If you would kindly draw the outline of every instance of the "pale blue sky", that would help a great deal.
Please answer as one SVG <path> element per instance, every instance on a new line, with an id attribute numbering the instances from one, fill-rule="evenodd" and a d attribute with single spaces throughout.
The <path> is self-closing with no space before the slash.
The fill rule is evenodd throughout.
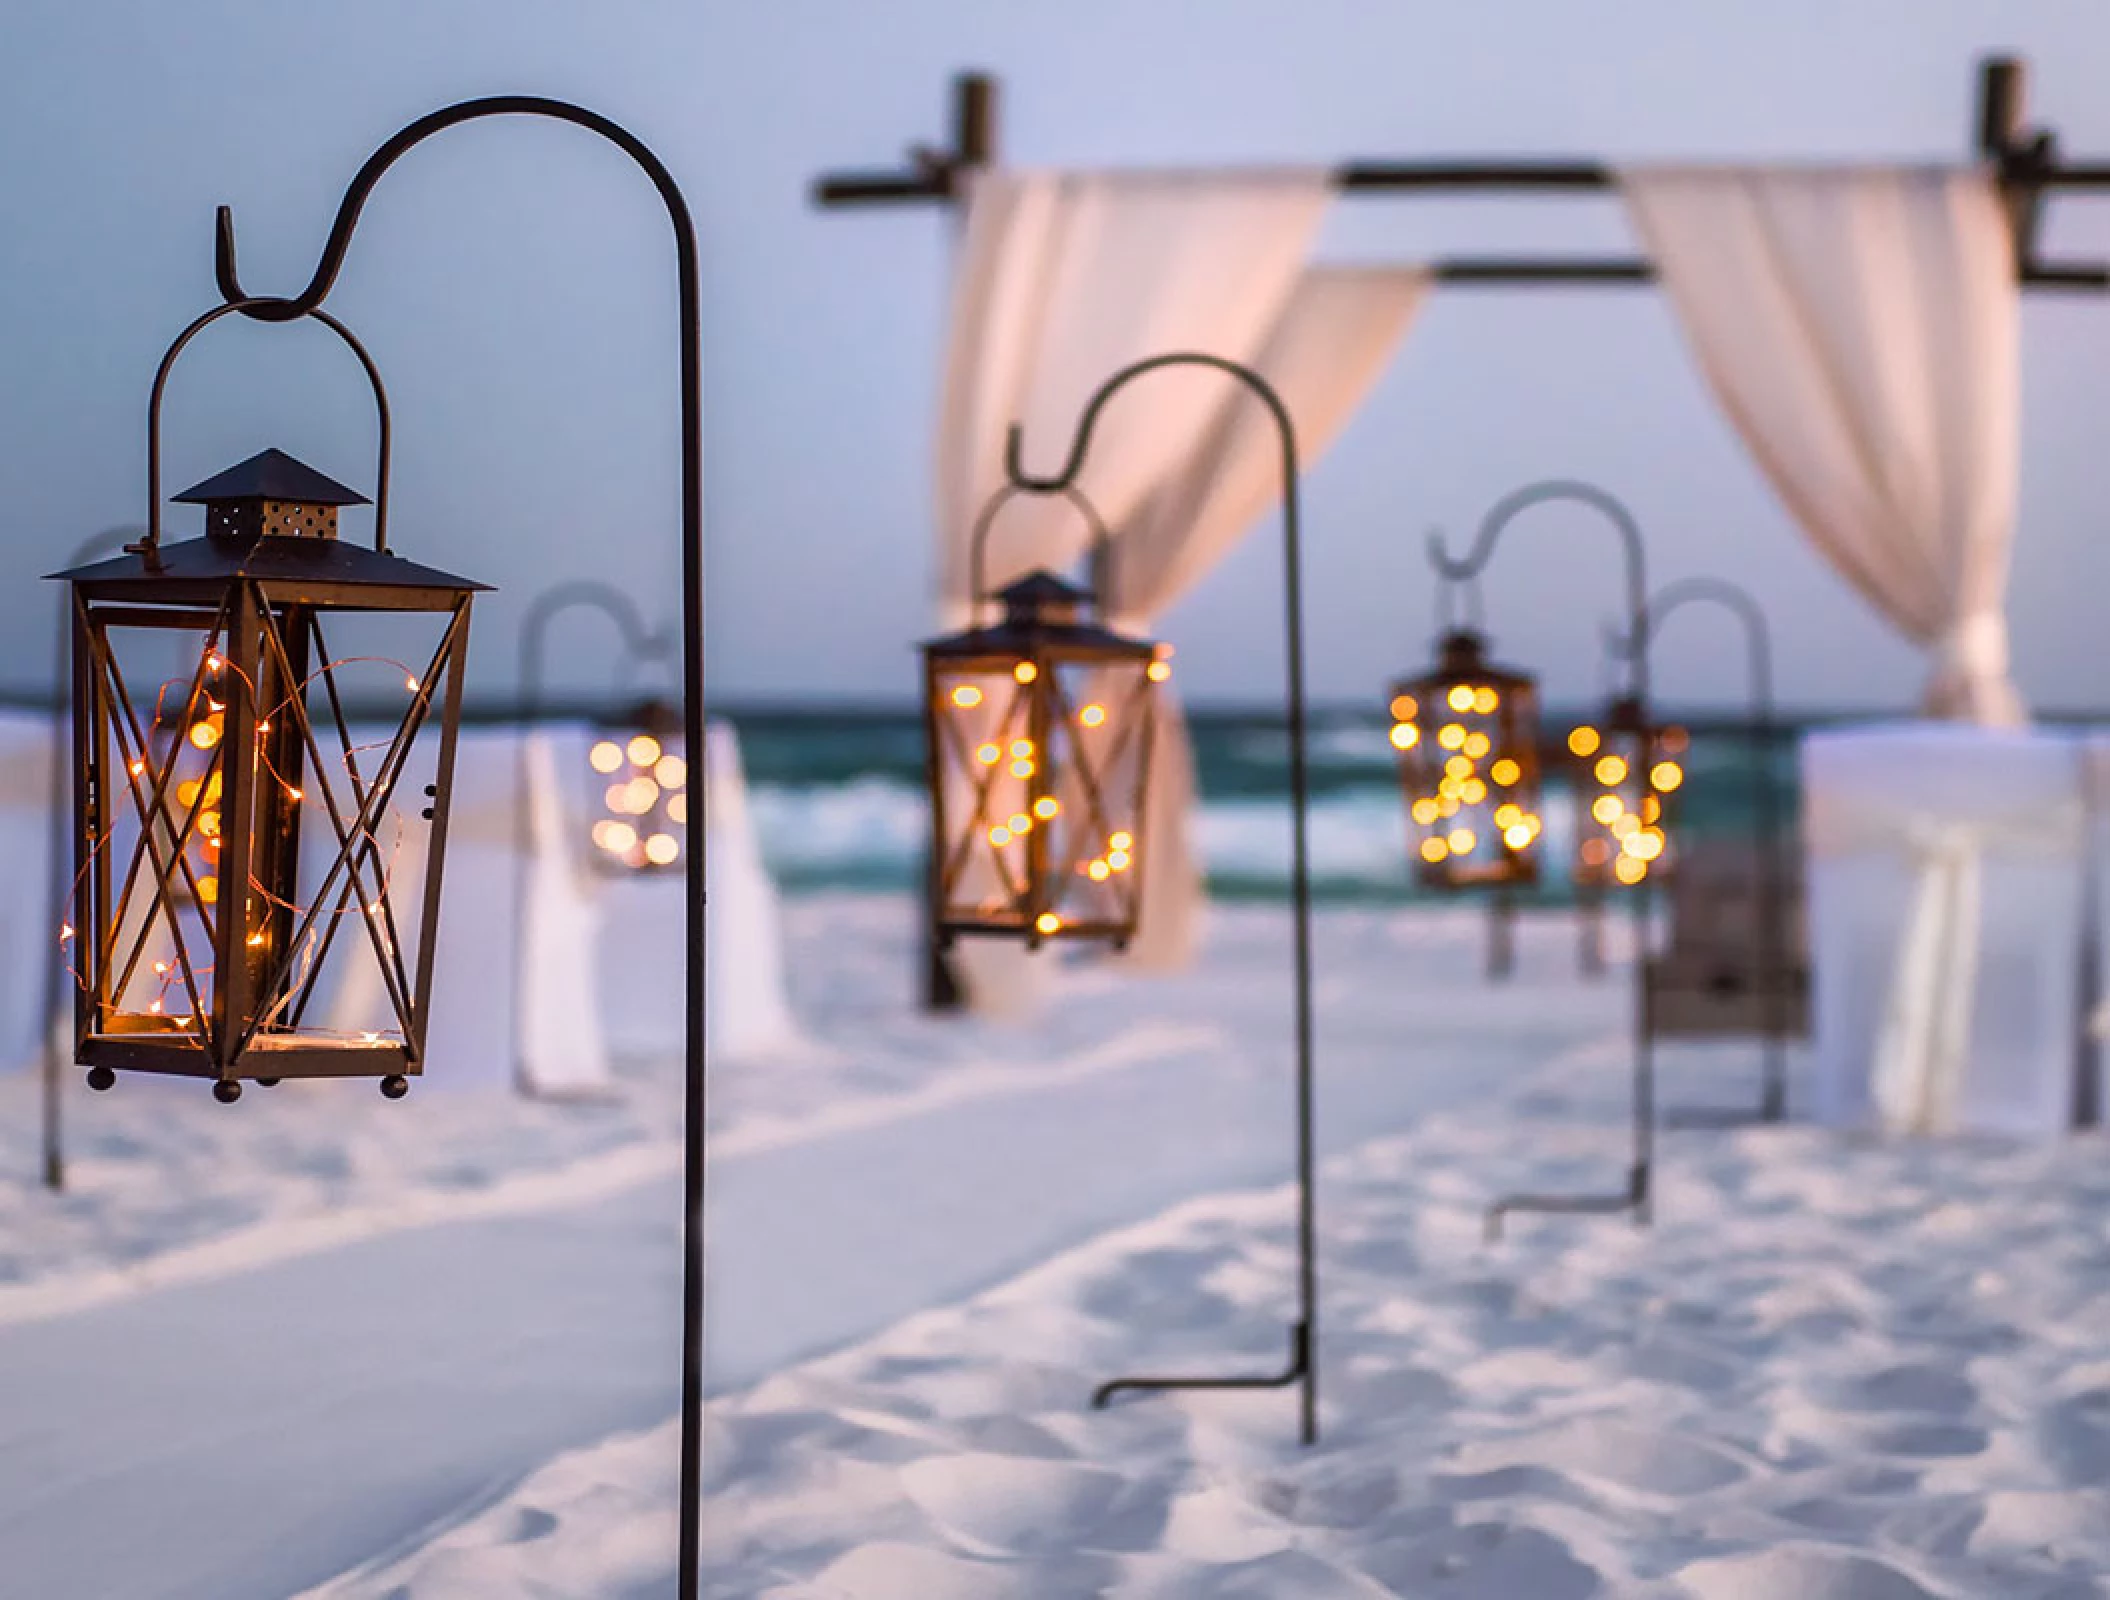
<path id="1" fill-rule="evenodd" d="M 821 214 L 805 198 L 817 170 L 893 164 L 908 141 L 939 138 L 949 74 L 976 65 L 1003 78 L 1006 154 L 1032 164 L 1327 161 L 1346 156 L 1585 154 L 1617 159 L 1963 157 L 1976 56 L 2005 47 L 2034 58 L 2033 107 L 2076 153 L 2110 156 L 2110 12 L 2084 0 L 1801 0 L 1764 4 L 1381 4 L 1374 0 L 755 1 L 712 5 L 620 0 L 387 0 L 293 6 L 264 0 L 8 0 L 0 31 L 0 493 L 9 580 L 0 584 L 0 683 L 21 688 L 49 671 L 51 596 L 33 580 L 83 534 L 142 515 L 144 391 L 165 340 L 209 303 L 212 207 L 235 206 L 250 286 L 285 293 L 305 281 L 344 183 L 373 146 L 412 116 L 475 93 L 540 92 L 585 102 L 628 124 L 662 153 L 692 195 L 705 253 L 710 669 L 720 696 L 907 698 L 927 615 L 926 473 L 950 230 L 935 209 Z M 676 576 L 672 277 L 658 202 L 620 156 L 575 129 L 516 122 L 457 129 L 400 164 L 372 202 L 332 308 L 365 335 L 390 378 L 399 422 L 395 541 L 407 554 L 497 583 L 471 655 L 481 691 L 508 692 L 519 608 L 547 583 L 597 573 L 664 607 Z M 1791 702 L 1905 705 L 1917 691 L 1918 663 L 1812 558 L 1715 416 L 1653 291 L 1450 291 L 1427 312 L 1362 416 L 1308 482 L 1314 687 L 1328 699 L 1367 696 L 1423 650 L 1432 608 L 1420 540 L 1439 521 L 1463 536 L 1490 500 L 1529 477 L 1581 474 L 1628 498 L 1650 533 L 1658 580 L 1709 571 L 1750 584 L 1775 615 Z M 2046 705 L 2110 707 L 2099 597 L 2110 591 L 2105 515 L 2110 298 L 2033 298 L 2025 315 L 2025 471 L 2014 601 L 2018 677 Z M 171 488 L 274 442 L 364 488 L 372 449 L 356 374 L 318 331 L 232 326 L 200 346 L 171 389 Z M 1519 530 L 1490 593 L 1501 648 L 1576 690 L 1593 684 L 1595 631 L 1616 590 L 1597 529 L 1554 513 Z M 1325 239 L 1339 260 L 1509 249 L 1622 249 L 1627 230 L 1607 202 L 1345 202 Z M 1275 552 L 1259 535 L 1165 623 L 1194 694 L 1258 700 L 1277 685 Z M 1695 617 L 1658 658 L 1665 696 L 1715 702 L 1737 694 L 1737 657 Z M 2110 256 L 2110 199 L 2061 202 L 2048 235 L 2062 253 Z"/>

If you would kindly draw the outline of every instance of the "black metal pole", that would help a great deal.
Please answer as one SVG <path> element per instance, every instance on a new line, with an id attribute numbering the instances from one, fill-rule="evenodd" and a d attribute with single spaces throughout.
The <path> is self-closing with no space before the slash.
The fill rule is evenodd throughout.
<path id="1" fill-rule="evenodd" d="M 517 753 L 514 813 L 516 898 L 512 922 L 515 993 L 520 995 L 526 980 L 526 911 L 532 852 L 531 820 L 527 808 L 527 741 L 541 716 L 548 632 L 558 615 L 578 606 L 597 610 L 613 625 L 630 662 L 658 657 L 670 642 L 646 628 L 635 602 L 611 585 L 592 580 L 577 580 L 553 586 L 532 601 L 520 624 L 519 676 L 521 685 L 523 733 Z M 512 1011 L 512 1065 L 516 1092 L 532 1097 L 535 1089 L 526 1071 L 518 1003 Z M 700 766 L 701 754 L 691 749 L 689 758 Z"/>
<path id="2" fill-rule="evenodd" d="M 694 226 L 688 204 L 672 174 L 653 151 L 624 127 L 587 108 L 539 96 L 497 96 L 471 100 L 438 110 L 406 126 L 375 151 L 355 175 L 342 199 L 322 256 L 308 285 L 297 296 L 244 306 L 245 314 L 262 321 L 285 321 L 306 315 L 322 303 L 334 284 L 363 205 L 379 178 L 401 155 L 426 138 L 460 123 L 498 115 L 534 115 L 581 126 L 619 147 L 646 173 L 666 207 L 674 238 L 677 271 L 682 433 L 683 670 L 685 738 L 692 753 L 703 750 L 704 707 L 700 275 Z M 679 1597 L 694 1600 L 700 1589 L 699 1518 L 701 1498 L 700 1430 L 703 1383 L 702 1324 L 704 1292 L 705 1108 L 704 952 L 706 915 L 706 817 L 699 807 L 688 854 L 684 1171 Z M 224 205 L 217 213 L 216 278 L 224 300 L 249 300 L 238 279 L 232 215 Z"/>
<path id="3" fill-rule="evenodd" d="M 66 1005 L 65 981 L 68 966 L 62 942 L 48 937 L 44 971 L 41 1050 L 42 1072 L 42 1172 L 44 1185 L 53 1192 L 64 1190 L 63 1099 L 66 1054 L 59 1046 L 59 1022 Z M 70 634 L 72 597 L 63 595 L 59 622 L 52 725 L 47 905 L 55 916 L 67 898 L 69 842 L 68 809 L 69 763 L 64 759 L 71 705 Z M 85 564 L 100 554 L 117 552 L 133 536 L 130 529 L 103 530 L 79 543 L 66 562 L 68 570 Z"/>
<path id="4" fill-rule="evenodd" d="M 1307 717 L 1303 638 L 1298 454 L 1293 420 L 1277 391 L 1255 370 L 1217 355 L 1183 351 L 1134 362 L 1105 381 L 1085 405 L 1062 470 L 1049 478 L 1028 475 L 1021 464 L 1021 429 L 1014 423 L 1007 437 L 1006 472 L 1013 485 L 1039 493 L 1068 492 L 1075 486 L 1100 412 L 1118 390 L 1147 373 L 1171 366 L 1202 366 L 1221 371 L 1242 383 L 1266 405 L 1278 430 L 1283 494 L 1284 613 L 1293 860 L 1291 893 L 1294 935 L 1296 1086 L 1296 1163 L 1298 1192 L 1299 1318 L 1290 1331 L 1290 1363 L 1281 1374 L 1239 1378 L 1123 1377 L 1102 1384 L 1092 1398 L 1096 1409 L 1124 1390 L 1167 1390 L 1283 1388 L 1301 1382 L 1300 1436 L 1307 1446 L 1317 1438 L 1317 1296 L 1314 1143 L 1314 1026 L 1308 812 Z"/>
<path id="5" fill-rule="evenodd" d="M 1750 713 L 1751 777 L 1757 849 L 1755 866 L 1757 907 L 1761 925 L 1758 938 L 1763 1021 L 1762 1093 L 1759 1120 L 1775 1123 L 1785 1117 L 1787 1098 L 1785 1051 L 1790 1028 L 1788 1018 L 1790 963 L 1786 946 L 1786 919 L 1789 903 L 1784 830 L 1781 825 L 1779 797 L 1771 772 L 1775 711 L 1770 631 L 1763 612 L 1749 593 L 1721 579 L 1696 576 L 1667 585 L 1649 605 L 1644 624 L 1651 638 L 1679 607 L 1696 602 L 1711 603 L 1735 615 L 1745 635 Z M 1681 1125 L 1720 1125 L 1724 1119 L 1681 1112 L 1674 1120 Z M 1618 646 L 1624 651 L 1635 647 L 1630 638 Z"/>
<path id="6" fill-rule="evenodd" d="M 1622 502 L 1594 485 L 1574 480 L 1550 480 L 1521 487 L 1502 498 L 1485 516 L 1470 552 L 1462 559 L 1450 557 L 1440 533 L 1430 535 L 1430 558 L 1442 578 L 1455 583 L 1474 579 L 1484 570 L 1502 533 L 1521 512 L 1548 501 L 1576 501 L 1599 511 L 1619 538 L 1624 565 L 1628 635 L 1641 644 L 1627 659 L 1627 697 L 1645 723 L 1649 692 L 1645 621 L 1645 549 L 1637 523 Z M 1644 961 L 1649 915 L 1647 894 L 1638 885 L 1631 890 L 1636 939 L 1634 967 L 1635 1039 L 1632 1097 L 1632 1157 L 1625 1192 L 1612 1195 L 1512 1195 L 1501 1198 L 1487 1211 L 1487 1237 L 1498 1238 L 1505 1214 L 1521 1210 L 1583 1214 L 1631 1212 L 1640 1224 L 1649 1221 L 1654 1123 L 1654 1078 Z"/>

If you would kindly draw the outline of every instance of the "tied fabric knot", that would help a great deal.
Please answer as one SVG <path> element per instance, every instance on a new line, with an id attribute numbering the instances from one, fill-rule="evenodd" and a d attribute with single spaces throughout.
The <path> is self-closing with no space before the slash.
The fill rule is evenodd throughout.
<path id="1" fill-rule="evenodd" d="M 1904 841 L 1913 863 L 1914 884 L 1879 1028 L 1870 1094 L 1885 1132 L 1925 1134 L 1953 1129 L 1969 1050 L 1978 960 L 1983 853 L 1989 832 L 1983 825 L 1915 819 L 1905 824 Z"/>
<path id="2" fill-rule="evenodd" d="M 2027 720 L 2019 695 L 2010 678 L 2009 633 L 2004 615 L 1997 611 L 1978 611 L 1958 619 L 1932 646 L 1934 670 L 1927 694 L 1927 709 L 1934 715 L 1961 719 L 1988 726 L 2018 726 Z"/>

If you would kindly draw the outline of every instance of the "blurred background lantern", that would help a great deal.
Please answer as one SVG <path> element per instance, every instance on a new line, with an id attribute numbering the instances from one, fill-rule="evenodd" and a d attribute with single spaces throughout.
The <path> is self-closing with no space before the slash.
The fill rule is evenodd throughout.
<path id="1" fill-rule="evenodd" d="M 1526 674 L 1489 662 L 1484 638 L 1472 629 L 1458 628 L 1445 633 L 1431 671 L 1392 686 L 1390 741 L 1397 752 L 1419 882 L 1436 889 L 1528 884 L 1537 881 L 1537 844 L 1541 831 L 1536 683 Z"/>
<path id="2" fill-rule="evenodd" d="M 593 712 L 586 758 L 591 860 L 604 872 L 622 873 L 668 869 L 680 864 L 686 851 L 689 810 L 689 766 L 682 712 L 664 693 L 639 693 L 638 678 L 672 665 L 678 640 L 672 629 L 649 630 L 635 604 L 620 590 L 595 580 L 560 583 L 536 596 L 523 616 L 520 633 L 520 677 L 524 719 L 534 730 L 546 714 L 543 692 L 552 624 L 574 609 L 596 610 L 611 624 L 617 639 L 612 695 Z M 516 791 L 516 839 L 524 855 L 529 851 L 527 797 L 532 785 L 527 763 L 528 745 L 541 735 L 532 732 L 521 744 L 522 764 Z"/>
<path id="3" fill-rule="evenodd" d="M 689 812 L 689 767 L 679 711 L 662 700 L 649 699 L 597 724 L 588 758 L 594 777 L 599 814 L 591 829 L 595 859 L 608 869 L 648 871 L 671 869 L 680 863 L 685 847 Z"/>
<path id="4" fill-rule="evenodd" d="M 1671 862 L 1671 816 L 1674 798 L 1684 781 L 1683 759 L 1690 742 L 1683 728 L 1653 726 L 1637 696 L 1623 695 L 1614 699 L 1600 719 L 1571 728 L 1565 743 L 1576 807 L 1574 881 L 1583 890 L 1639 885 L 1668 871 Z"/>
<path id="5" fill-rule="evenodd" d="M 983 551 L 995 514 L 1017 490 L 1008 486 L 991 499 L 975 528 L 971 564 L 978 607 L 998 607 L 996 620 L 923 645 L 927 767 L 933 828 L 932 923 L 941 947 L 960 934 L 1012 935 L 1033 947 L 1054 938 L 1098 939 L 1125 946 L 1139 916 L 1144 809 L 1156 685 L 1170 678 L 1169 649 L 1149 641 L 1119 635 L 1097 619 L 1095 594 L 1044 569 L 1030 572 L 990 596 L 983 587 Z M 1100 571 L 1108 548 L 1105 530 L 1080 494 L 1067 492 L 1091 525 Z"/>
<path id="6" fill-rule="evenodd" d="M 197 319 L 165 355 L 149 404 L 149 531 L 121 556 L 64 571 L 72 599 L 74 879 L 62 930 L 77 982 L 75 1056 L 101 1090 L 123 1069 L 209 1078 L 221 1101 L 238 1099 L 243 1079 L 374 1076 L 393 1099 L 421 1069 L 445 826 L 471 599 L 482 586 L 396 557 L 386 549 L 387 407 L 377 370 L 347 329 L 318 312 L 366 366 L 383 422 L 373 550 L 338 538 L 338 510 L 366 498 L 276 450 L 267 450 L 176 497 L 206 507 L 205 536 L 167 546 L 160 541 L 159 424 L 162 392 L 173 361 L 201 329 L 247 304 L 237 301 Z M 309 1024 L 307 1011 L 331 960 L 375 963 L 389 1009 L 376 1028 L 347 1036 Z M 363 618 L 384 618 L 383 638 L 396 645 L 422 613 L 426 638 L 411 666 L 341 640 Z M 424 845 L 422 906 L 396 906 L 388 884 L 400 854 Z M 400 815 L 395 797 L 406 782 L 423 787 L 422 827 Z M 390 722 L 385 738 L 354 736 L 353 711 Z M 303 832 L 323 835 L 304 869 Z"/>

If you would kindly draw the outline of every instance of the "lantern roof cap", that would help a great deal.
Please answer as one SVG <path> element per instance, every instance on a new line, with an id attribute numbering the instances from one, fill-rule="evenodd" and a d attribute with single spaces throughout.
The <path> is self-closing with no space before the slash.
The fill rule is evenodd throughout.
<path id="1" fill-rule="evenodd" d="M 1447 630 L 1438 641 L 1435 664 L 1425 679 L 1417 678 L 1414 682 L 1447 681 L 1463 677 L 1485 680 L 1491 685 L 1528 686 L 1534 682 L 1529 674 L 1513 667 L 1503 665 L 1490 658 L 1487 637 L 1475 629 L 1459 627 Z"/>
<path id="2" fill-rule="evenodd" d="M 90 587 L 112 598 L 159 599 L 173 589 L 199 591 L 186 597 L 203 598 L 203 589 L 249 580 L 275 586 L 475 592 L 487 591 L 490 586 L 344 540 L 264 536 L 243 547 L 205 537 L 158 546 L 159 567 L 150 567 L 144 555 L 134 551 L 45 576 Z"/>
<path id="3" fill-rule="evenodd" d="M 336 506 L 369 504 L 368 498 L 274 447 L 268 448 L 172 497 L 176 502 L 194 504 L 254 500 L 265 500 Z"/>
<path id="4" fill-rule="evenodd" d="M 1088 604 L 1095 600 L 1094 592 L 1043 568 L 1032 571 L 996 591 L 995 598 L 1009 607 L 1035 608 L 1039 607 Z"/>

